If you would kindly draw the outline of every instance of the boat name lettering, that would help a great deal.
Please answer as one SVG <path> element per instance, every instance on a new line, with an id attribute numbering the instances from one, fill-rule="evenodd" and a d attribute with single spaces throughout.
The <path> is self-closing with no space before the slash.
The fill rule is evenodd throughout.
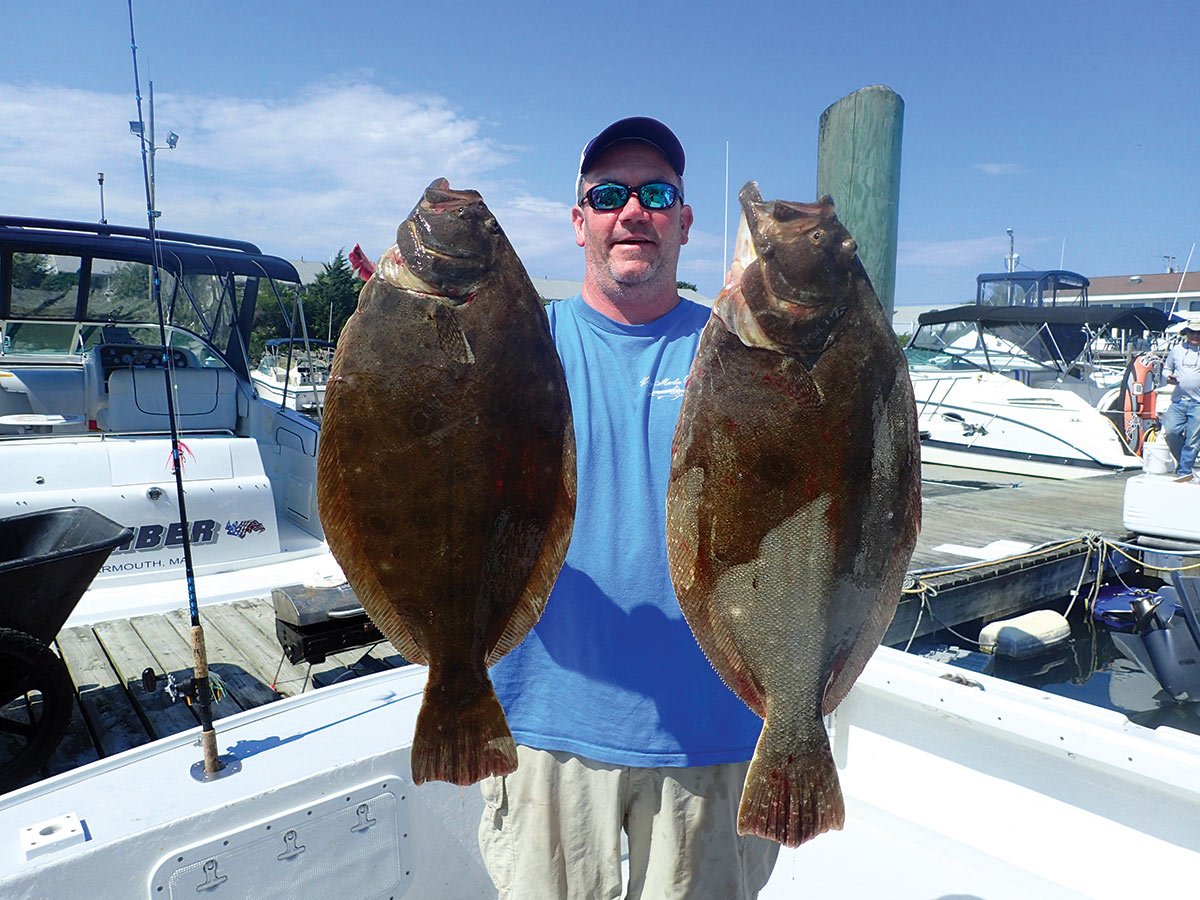
<path id="1" fill-rule="evenodd" d="M 155 551 L 167 547 L 181 547 L 183 543 L 183 528 L 181 522 L 173 522 L 165 525 L 160 523 L 150 523 L 133 526 L 134 533 L 130 540 L 118 546 L 113 552 L 117 553 Z M 201 519 L 190 522 L 190 543 L 195 544 L 211 544 L 216 542 L 219 536 L 219 523 L 211 519 Z"/>
<path id="2" fill-rule="evenodd" d="M 109 574 L 159 568 L 164 567 L 164 561 L 157 559 L 145 559 L 115 563 L 107 563 L 101 567 L 101 574 Z"/>

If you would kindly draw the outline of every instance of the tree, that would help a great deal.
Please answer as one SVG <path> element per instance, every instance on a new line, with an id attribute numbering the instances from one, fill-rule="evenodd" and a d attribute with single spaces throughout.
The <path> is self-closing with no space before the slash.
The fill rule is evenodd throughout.
<path id="1" fill-rule="evenodd" d="M 357 306 L 358 295 L 363 283 L 353 272 L 343 251 L 339 250 L 331 262 L 324 265 L 323 270 L 303 292 L 303 308 L 308 337 L 314 339 L 336 339 L 346 321 Z M 267 339 L 279 337 L 303 337 L 296 309 L 296 291 L 281 285 L 278 299 L 266 285 L 260 285 L 250 348 L 252 361 L 261 356 Z M 289 328 L 289 319 L 296 319 Z"/>
<path id="2" fill-rule="evenodd" d="M 339 250 L 332 261 L 324 265 L 323 270 L 306 291 L 305 313 L 311 337 L 336 340 L 346 321 L 356 308 L 360 291 L 364 284 L 353 271 L 343 250 Z"/>
<path id="3" fill-rule="evenodd" d="M 677 281 L 677 289 L 682 290 L 687 290 L 698 291 L 697 285 L 693 283 L 684 281 Z"/>
<path id="4" fill-rule="evenodd" d="M 20 288 L 37 288 L 42 286 L 52 273 L 49 257 L 41 254 L 16 253 L 13 257 L 13 286 Z"/>

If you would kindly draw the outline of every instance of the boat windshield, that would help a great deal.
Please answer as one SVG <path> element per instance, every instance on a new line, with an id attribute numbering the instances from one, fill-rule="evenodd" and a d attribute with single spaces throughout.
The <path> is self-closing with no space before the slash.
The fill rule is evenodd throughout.
<path id="1" fill-rule="evenodd" d="M 942 372 L 953 371 L 978 371 L 987 367 L 976 360 L 963 346 L 964 341 L 974 339 L 975 329 L 973 323 L 961 322 L 950 322 L 934 326 L 920 326 L 905 349 L 905 353 L 910 371 Z"/>
<path id="2" fill-rule="evenodd" d="M 60 322 L 12 319 L 0 321 L 0 362 L 61 362 L 81 359 L 89 349 L 103 343 L 162 347 L 158 325 L 148 323 L 117 326 L 109 322 Z M 210 345 L 193 333 L 169 325 L 166 330 L 168 346 L 182 350 L 192 366 L 211 368 L 225 368 L 226 364 Z"/>
<path id="3" fill-rule="evenodd" d="M 1013 324 L 993 325 L 962 321 L 919 326 L 906 351 L 910 369 L 917 371 L 937 371 L 979 369 L 996 372 L 1058 372 L 1077 355 L 1079 338 L 1074 334 L 1057 334 L 1055 329 L 1044 324 Z"/>
<path id="4" fill-rule="evenodd" d="M 14 250 L 0 249 L 9 262 L 2 267 L 9 296 L 0 295 L 0 359 L 16 355 L 38 361 L 81 356 L 97 343 L 133 343 L 159 347 L 159 311 L 152 292 L 152 268 L 147 262 L 101 256 L 110 249 L 114 257 L 148 253 L 149 242 L 120 235 L 87 235 L 40 226 L 36 229 L 0 227 L 0 236 Z M 283 261 L 228 247 L 209 249 L 175 241 L 165 244 L 164 264 L 159 266 L 161 304 L 171 345 L 190 352 L 198 365 L 213 367 L 227 365 L 244 372 L 249 329 L 256 301 L 299 293 L 299 283 L 280 282 L 268 271 L 276 269 L 291 276 L 295 269 Z M 25 252 L 19 243 L 54 239 L 58 253 Z"/>

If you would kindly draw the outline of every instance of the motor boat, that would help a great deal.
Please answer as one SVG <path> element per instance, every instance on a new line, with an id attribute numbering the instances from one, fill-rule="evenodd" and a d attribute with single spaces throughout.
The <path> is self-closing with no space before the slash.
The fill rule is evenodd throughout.
<path id="1" fill-rule="evenodd" d="M 112 225 L 0 216 L 0 472 L 0 518 L 67 506 L 86 506 L 132 531 L 130 538 L 114 549 L 67 624 L 186 605 L 186 589 L 170 415 L 177 429 L 197 592 L 202 603 L 268 594 L 273 586 L 338 575 L 318 518 L 315 486 L 319 423 L 290 407 L 261 397 L 251 382 L 247 354 L 256 301 L 300 284 L 294 266 L 244 241 L 173 232 Z M 157 245 L 161 311 L 148 285 Z"/>
<path id="2" fill-rule="evenodd" d="M 1142 394 L 1120 391 L 1129 378 L 1129 365 L 1105 359 L 1093 349 L 1098 335 L 1163 331 L 1172 317 L 1156 308 L 1088 306 L 1086 276 L 1063 270 L 979 274 L 975 304 L 923 313 L 905 350 L 917 406 L 924 462 L 1060 479 L 1077 478 L 1140 467 L 1135 441 L 1125 435 L 1126 419 L 1140 424 L 1135 398 Z"/>
<path id="3" fill-rule="evenodd" d="M 259 396 L 266 400 L 288 406 L 310 416 L 319 416 L 324 403 L 325 388 L 328 381 L 335 343 L 321 340 L 297 338 L 274 338 L 266 341 L 264 351 L 258 366 L 250 372 L 250 378 Z"/>

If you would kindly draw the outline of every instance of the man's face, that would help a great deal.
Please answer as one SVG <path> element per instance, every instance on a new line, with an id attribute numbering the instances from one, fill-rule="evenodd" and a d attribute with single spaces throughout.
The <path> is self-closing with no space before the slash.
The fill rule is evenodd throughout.
<path id="1" fill-rule="evenodd" d="M 1200 331 L 1186 330 L 1184 334 L 1186 340 L 1189 345 L 1196 346 L 1200 345 Z"/>
<path id="2" fill-rule="evenodd" d="M 572 214 L 578 245 L 584 248 L 586 266 L 590 277 L 602 288 L 618 291 L 627 286 L 662 283 L 674 290 L 680 246 L 687 242 L 692 217 L 691 208 L 679 202 L 665 211 L 644 209 L 635 193 L 621 210 L 597 211 L 586 205 L 573 207 Z M 584 179 L 583 190 L 607 182 L 615 182 L 634 188 L 650 182 L 661 181 L 679 186 L 679 179 L 665 158 L 652 146 L 643 142 L 628 142 L 615 145 L 598 158 Z"/>

